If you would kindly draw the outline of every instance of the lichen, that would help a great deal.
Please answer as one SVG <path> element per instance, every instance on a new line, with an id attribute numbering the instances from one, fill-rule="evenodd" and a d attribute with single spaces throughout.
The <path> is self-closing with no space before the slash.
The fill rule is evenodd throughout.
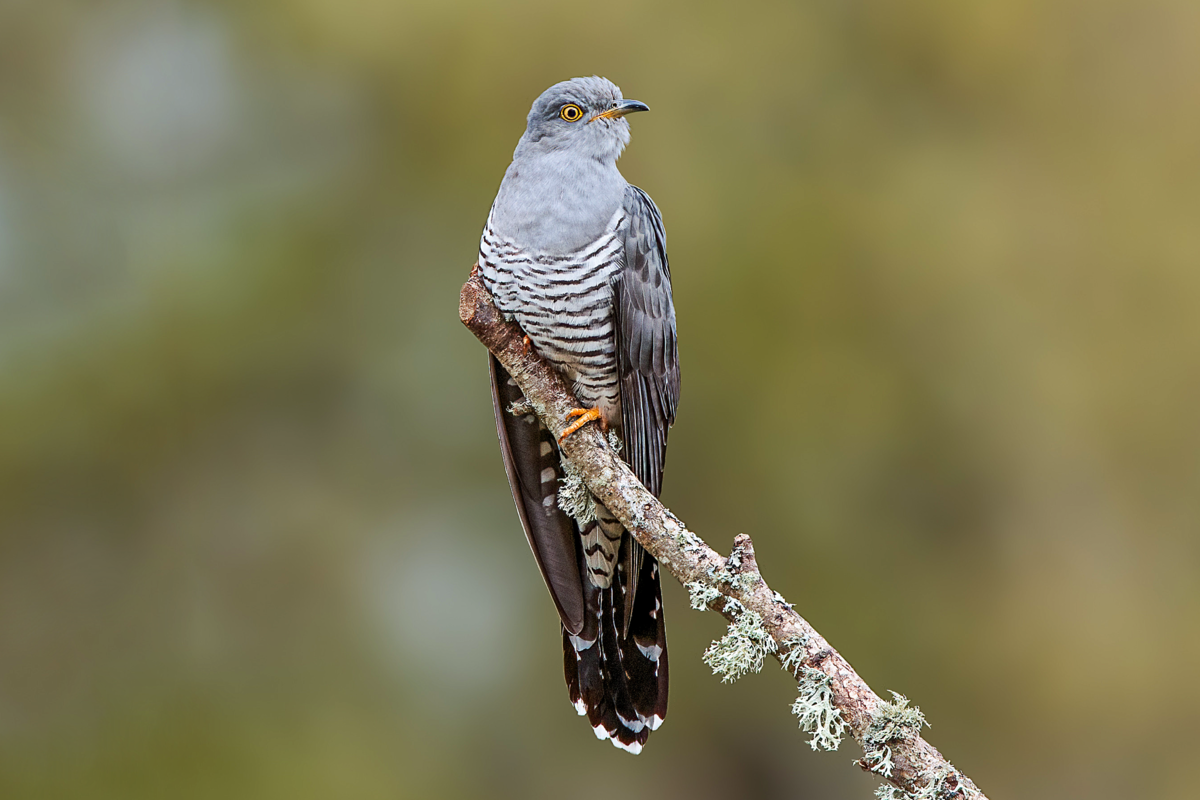
<path id="1" fill-rule="evenodd" d="M 633 530 L 644 531 L 647 526 L 647 520 L 640 507 L 634 506 L 630 512 L 630 526 L 629 530 Z"/>
<path id="2" fill-rule="evenodd" d="M 719 591 L 708 585 L 697 581 L 686 583 L 685 588 L 689 591 L 691 609 L 702 611 L 706 610 L 712 601 L 721 596 Z"/>
<path id="3" fill-rule="evenodd" d="M 799 676 L 799 695 L 791 708 L 792 713 L 797 716 L 801 729 L 814 735 L 808 742 L 813 750 L 822 749 L 829 751 L 837 750 L 844 735 L 846 724 L 837 708 L 833 706 L 832 678 L 821 670 L 801 665 Z"/>
<path id="4" fill-rule="evenodd" d="M 892 756 L 892 751 L 889 745 L 883 745 L 878 748 L 872 750 L 865 753 L 862 760 L 864 765 L 871 771 L 889 778 L 891 777 L 893 769 Z"/>
<path id="5" fill-rule="evenodd" d="M 744 604 L 735 598 L 726 596 L 725 603 L 722 612 L 737 617 L 745 613 L 747 610 Z"/>
<path id="6" fill-rule="evenodd" d="M 735 546 L 726 562 L 726 565 L 729 570 L 735 570 L 740 569 L 742 563 L 743 553 L 741 547 Z"/>
<path id="7" fill-rule="evenodd" d="M 776 652 L 776 645 L 763 626 L 761 616 L 730 599 L 725 609 L 729 610 L 729 603 L 737 603 L 737 620 L 730 625 L 724 637 L 712 643 L 703 656 L 703 660 L 714 672 L 722 677 L 722 682 L 732 682 L 750 672 L 760 672 L 766 655 Z"/>
<path id="8" fill-rule="evenodd" d="M 527 399 L 523 398 L 512 402 L 507 409 L 509 413 L 517 417 L 523 417 L 531 415 L 535 413 L 533 406 Z"/>
<path id="9" fill-rule="evenodd" d="M 706 547 L 703 541 L 693 533 L 680 524 L 679 530 L 674 535 L 674 539 L 677 545 L 681 547 L 684 551 L 689 553 L 702 552 Z"/>
<path id="10" fill-rule="evenodd" d="M 809 637 L 805 633 L 799 636 L 789 638 L 782 643 L 780 650 L 782 654 L 780 661 L 782 667 L 795 677 L 797 669 L 801 664 L 806 655 L 806 649 Z"/>
<path id="11" fill-rule="evenodd" d="M 881 785 L 875 792 L 875 797 L 879 800 L 954 800 L 959 797 L 965 799 L 972 796 L 958 779 L 958 771 L 951 764 L 944 764 L 937 769 L 923 787 L 914 792 L 909 792 L 888 784 Z M 954 777 L 953 786 L 949 780 Z"/>
<path id="12" fill-rule="evenodd" d="M 918 707 L 909 707 L 907 697 L 892 691 L 893 701 L 881 700 L 870 722 L 864 738 L 864 744 L 869 759 L 872 750 L 878 749 L 891 742 L 908 740 L 918 735 L 922 727 L 929 725 Z"/>
<path id="13" fill-rule="evenodd" d="M 574 465 L 566 458 L 562 458 L 561 462 L 564 474 L 557 495 L 557 502 L 560 509 L 575 520 L 582 528 L 597 519 L 594 499 L 585 484 L 582 475 Z"/>
<path id="14" fill-rule="evenodd" d="M 918 736 L 921 729 L 929 724 L 918 707 L 910 707 L 907 697 L 892 691 L 893 701 L 880 701 L 864 736 L 864 756 L 861 762 L 866 768 L 885 777 L 891 778 L 893 770 L 891 743 L 912 740 Z M 916 782 L 925 784 L 913 793 L 887 784 L 881 785 L 874 794 L 880 800 L 951 800 L 970 797 L 967 790 L 959 781 L 957 770 L 947 762 L 932 772 L 917 776 Z"/>
<path id="15" fill-rule="evenodd" d="M 756 577 L 754 573 L 741 571 L 744 561 L 745 554 L 742 546 L 737 545 L 732 550 L 722 569 L 716 571 L 715 577 L 718 581 L 727 583 L 733 591 L 749 591 L 753 586 Z"/>
<path id="16" fill-rule="evenodd" d="M 733 571 L 741 567 L 743 554 L 740 547 L 735 547 L 728 559 L 720 566 L 709 564 L 706 569 L 706 574 L 713 584 L 726 584 L 732 591 L 745 592 L 753 588 L 754 574 Z M 689 532 L 685 532 L 686 536 L 694 536 Z M 696 539 L 699 544 L 704 544 Z"/>
<path id="17" fill-rule="evenodd" d="M 724 581 L 735 591 L 748 591 L 753 587 L 754 577 L 752 574 L 743 572 L 731 573 L 726 571 L 723 577 Z"/>
<path id="18" fill-rule="evenodd" d="M 860 763 L 871 771 L 890 778 L 893 770 L 892 756 L 893 752 L 890 743 L 910 740 L 919 734 L 922 727 L 929 725 L 918 707 L 909 707 L 907 698 L 895 692 L 891 692 L 894 701 L 881 700 L 870 722 L 863 739 L 864 755 Z"/>

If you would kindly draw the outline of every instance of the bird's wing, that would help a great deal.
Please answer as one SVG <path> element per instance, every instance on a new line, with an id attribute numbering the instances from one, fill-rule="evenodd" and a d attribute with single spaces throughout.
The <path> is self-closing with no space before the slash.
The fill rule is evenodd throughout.
<path id="1" fill-rule="evenodd" d="M 625 265 L 614 284 L 615 335 L 621 399 L 624 458 L 644 485 L 657 496 L 661 490 L 668 432 L 674 420 L 680 388 L 675 319 L 663 223 L 658 209 L 646 193 L 632 185 L 627 188 L 624 203 L 626 219 L 622 231 L 625 247 Z M 642 548 L 635 542 L 631 545 L 625 575 L 642 576 Z M 625 622 L 627 634 L 635 601 L 639 581 L 631 581 Z"/>
<path id="2" fill-rule="evenodd" d="M 512 403 L 524 403 L 524 395 L 497 360 L 489 354 L 491 385 L 497 430 L 510 487 L 526 536 L 565 628 L 572 634 L 578 634 L 584 623 L 584 598 L 576 552 L 576 535 L 573 521 L 558 507 L 556 495 L 561 469 L 557 443 L 532 412 L 521 416 L 511 413 Z"/>

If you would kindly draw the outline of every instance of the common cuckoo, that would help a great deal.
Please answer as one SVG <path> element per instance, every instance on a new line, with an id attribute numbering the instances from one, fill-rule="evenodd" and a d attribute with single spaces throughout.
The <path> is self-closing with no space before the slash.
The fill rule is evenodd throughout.
<path id="1" fill-rule="evenodd" d="M 481 239 L 478 264 L 482 278 L 502 312 L 519 323 L 531 345 L 568 379 L 584 409 L 576 409 L 566 436 L 591 421 L 619 436 L 622 456 L 651 493 L 660 492 L 669 426 L 674 422 L 680 386 L 675 321 L 663 223 L 658 209 L 646 193 L 624 180 L 615 163 L 631 137 L 626 114 L 649 109 L 644 103 L 623 99 L 620 89 L 605 78 L 576 78 L 550 87 L 535 102 L 490 211 Z M 560 509 L 557 496 L 564 474 L 557 443 L 531 412 L 521 411 L 523 394 L 493 356 L 490 360 L 493 403 L 504 463 L 521 522 L 561 620 L 566 681 L 576 711 L 587 716 L 597 736 L 635 754 L 666 717 L 668 666 L 659 567 L 604 506 L 591 497 L 593 512 L 574 519 Z"/>

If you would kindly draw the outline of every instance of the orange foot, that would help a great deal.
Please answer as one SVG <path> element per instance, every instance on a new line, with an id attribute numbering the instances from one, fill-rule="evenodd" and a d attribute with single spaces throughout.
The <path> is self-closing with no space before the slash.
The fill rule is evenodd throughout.
<path id="1" fill-rule="evenodd" d="M 558 440 L 560 444 L 569 436 L 578 430 L 584 425 L 592 421 L 600 421 L 602 431 L 607 432 L 607 424 L 602 416 L 598 407 L 588 409 L 577 408 L 572 410 L 567 413 L 567 419 L 578 417 L 573 423 L 571 423 Z"/>

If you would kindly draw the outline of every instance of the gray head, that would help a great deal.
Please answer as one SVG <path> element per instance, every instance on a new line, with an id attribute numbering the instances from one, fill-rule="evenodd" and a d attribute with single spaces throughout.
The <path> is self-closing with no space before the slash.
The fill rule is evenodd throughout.
<path id="1" fill-rule="evenodd" d="M 625 196 L 628 185 L 615 164 L 630 136 L 625 114 L 649 109 L 643 103 L 623 99 L 619 88 L 604 78 L 592 77 L 560 82 L 547 90 L 533 103 L 526 126 L 496 197 L 490 218 L 493 229 L 526 249 L 548 253 L 568 253 L 591 242 L 604 233 Z"/>
<path id="2" fill-rule="evenodd" d="M 650 110 L 643 102 L 623 99 L 620 89 L 607 79 L 593 76 L 561 82 L 549 88 L 535 101 L 527 118 L 527 128 L 518 145 L 515 156 L 524 150 L 567 151 L 588 156 L 609 164 L 614 163 L 630 140 L 629 124 L 623 117 L 632 112 Z"/>

